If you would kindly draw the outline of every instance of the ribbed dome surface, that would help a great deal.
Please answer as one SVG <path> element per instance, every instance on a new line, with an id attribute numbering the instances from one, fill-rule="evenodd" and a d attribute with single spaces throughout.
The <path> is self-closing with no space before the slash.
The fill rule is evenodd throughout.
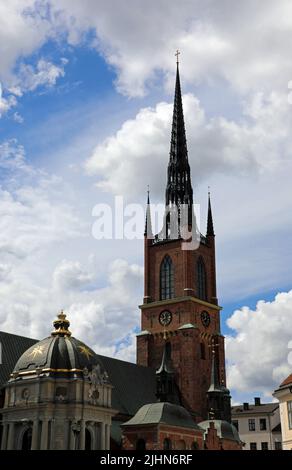
<path id="1" fill-rule="evenodd" d="M 77 339 L 71 336 L 69 329 L 70 324 L 65 315 L 61 312 L 54 324 L 55 329 L 50 336 L 40 341 L 29 348 L 19 359 L 14 368 L 13 374 L 22 375 L 28 375 L 40 372 L 40 371 L 49 373 L 50 375 L 61 374 L 83 374 L 84 369 L 91 371 L 93 366 L 100 365 L 100 372 L 103 374 L 104 370 L 100 360 L 93 350 Z"/>

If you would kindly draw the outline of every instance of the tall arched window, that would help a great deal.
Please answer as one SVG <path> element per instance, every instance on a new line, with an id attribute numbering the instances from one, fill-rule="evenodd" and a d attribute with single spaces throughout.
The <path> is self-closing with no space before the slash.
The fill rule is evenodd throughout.
<path id="1" fill-rule="evenodd" d="M 89 429 L 86 428 L 85 431 L 85 450 L 91 450 L 92 448 L 92 443 L 91 434 L 89 430 Z"/>
<path id="2" fill-rule="evenodd" d="M 171 259 L 167 254 L 163 260 L 161 264 L 160 271 L 160 299 L 162 300 L 169 299 L 174 297 L 174 271 L 173 264 Z"/>
<path id="3" fill-rule="evenodd" d="M 28 427 L 24 432 L 22 436 L 21 450 L 31 450 L 32 440 L 32 428 Z"/>
<path id="4" fill-rule="evenodd" d="M 205 265 L 203 259 L 200 257 L 197 263 L 197 292 L 198 298 L 199 298 L 203 300 L 207 300 L 207 291 L 206 272 Z"/>

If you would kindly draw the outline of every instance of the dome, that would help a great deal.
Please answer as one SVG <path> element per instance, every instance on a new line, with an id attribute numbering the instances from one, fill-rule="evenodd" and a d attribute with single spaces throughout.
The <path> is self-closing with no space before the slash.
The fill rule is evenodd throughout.
<path id="1" fill-rule="evenodd" d="M 222 420 L 207 420 L 199 423 L 199 427 L 200 427 L 207 433 L 209 426 L 210 428 L 210 423 L 213 423 L 216 430 L 219 438 L 227 439 L 231 440 L 236 441 L 239 443 L 241 442 L 238 432 L 234 425 L 226 421 Z"/>
<path id="2" fill-rule="evenodd" d="M 63 312 L 58 315 L 58 319 L 54 321 L 54 330 L 50 336 L 36 343 L 23 353 L 16 364 L 11 377 L 38 375 L 44 373 L 50 376 L 83 376 L 87 371 L 90 372 L 93 368 L 97 366 L 100 373 L 100 377 L 104 377 L 104 382 L 108 381 L 107 375 L 102 365 L 100 360 L 93 350 L 82 342 L 71 336 L 69 329 L 70 324 Z"/>
<path id="3" fill-rule="evenodd" d="M 166 424 L 176 426 L 195 429 L 200 429 L 198 425 L 195 423 L 190 414 L 186 409 L 181 406 L 166 402 L 159 402 L 143 405 L 132 418 L 124 424 L 125 426 L 138 425 L 161 424 Z"/>

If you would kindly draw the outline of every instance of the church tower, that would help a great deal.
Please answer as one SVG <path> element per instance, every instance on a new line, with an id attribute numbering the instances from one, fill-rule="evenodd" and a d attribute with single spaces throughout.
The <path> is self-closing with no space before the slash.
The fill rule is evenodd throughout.
<path id="1" fill-rule="evenodd" d="M 200 420 L 207 418 L 208 414 L 207 393 L 210 383 L 212 364 L 211 342 L 215 340 L 218 344 L 218 371 L 220 383 L 225 387 L 225 372 L 224 339 L 220 332 L 220 308 L 218 304 L 216 291 L 215 240 L 210 195 L 208 202 L 207 228 L 205 236 L 198 232 L 193 211 L 193 193 L 187 147 L 180 82 L 179 65 L 177 60 L 176 80 L 170 150 L 165 198 L 165 215 L 163 230 L 157 235 L 152 235 L 150 200 L 148 195 L 144 243 L 144 298 L 141 307 L 141 332 L 137 336 L 137 364 L 158 369 L 166 342 L 167 354 L 173 368 L 174 380 L 180 392 L 181 404 Z M 182 230 L 187 227 L 189 235 L 187 242 Z M 183 220 L 183 210 L 186 215 Z"/>

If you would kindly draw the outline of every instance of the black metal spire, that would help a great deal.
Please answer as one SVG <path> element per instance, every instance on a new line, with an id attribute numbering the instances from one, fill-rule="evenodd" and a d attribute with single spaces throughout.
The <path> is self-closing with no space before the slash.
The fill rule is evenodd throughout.
<path id="1" fill-rule="evenodd" d="M 178 60 L 177 62 L 177 66 L 175 90 L 173 114 L 171 139 L 170 150 L 170 157 L 169 159 L 166 192 L 166 206 L 168 207 L 174 204 L 179 211 L 181 204 L 187 204 L 189 207 L 189 221 L 192 213 L 193 193 L 191 182 L 190 168 L 188 160 L 187 144 L 186 137 L 182 101 L 180 80 Z"/>
<path id="2" fill-rule="evenodd" d="M 148 186 L 147 197 L 147 205 L 146 212 L 145 225 L 144 236 L 147 236 L 147 238 L 153 238 L 152 227 L 151 219 L 150 202 L 150 193 L 149 188 Z"/>
<path id="3" fill-rule="evenodd" d="M 207 227 L 207 231 L 206 235 L 209 236 L 215 236 L 213 222 L 212 212 L 210 194 L 210 190 L 208 193 L 208 210 Z"/>

